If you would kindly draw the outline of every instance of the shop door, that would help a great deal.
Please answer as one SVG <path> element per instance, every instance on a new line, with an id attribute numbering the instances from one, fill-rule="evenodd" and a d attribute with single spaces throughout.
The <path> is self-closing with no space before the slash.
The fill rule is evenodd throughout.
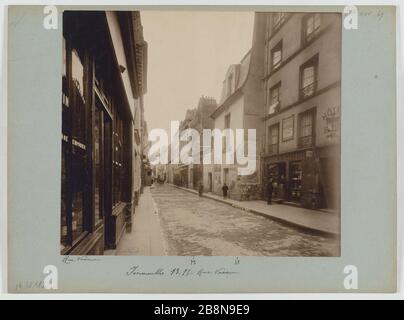
<path id="1" fill-rule="evenodd" d="M 274 197 L 277 198 L 283 199 L 285 196 L 285 183 L 286 169 L 286 165 L 283 161 L 282 163 L 269 164 L 268 166 L 267 173 L 267 182 L 272 181 L 274 188 Z"/>

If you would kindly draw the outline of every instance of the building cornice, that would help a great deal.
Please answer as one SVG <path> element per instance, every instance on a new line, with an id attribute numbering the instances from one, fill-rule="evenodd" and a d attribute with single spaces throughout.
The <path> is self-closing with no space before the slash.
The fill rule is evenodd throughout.
<path id="1" fill-rule="evenodd" d="M 210 117 L 215 119 L 216 118 L 232 103 L 234 102 L 237 97 L 241 94 L 244 86 L 247 80 L 247 78 L 242 85 L 237 89 L 228 97 L 226 99 L 210 116 Z"/>

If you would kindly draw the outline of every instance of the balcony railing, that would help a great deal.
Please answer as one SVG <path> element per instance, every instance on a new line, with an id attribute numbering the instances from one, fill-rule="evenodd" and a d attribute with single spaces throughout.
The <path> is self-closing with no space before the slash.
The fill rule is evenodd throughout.
<path id="1" fill-rule="evenodd" d="M 278 101 L 269 106 L 268 114 L 273 114 L 278 112 L 280 108 L 280 102 Z"/>
<path id="2" fill-rule="evenodd" d="M 299 137 L 298 139 L 298 143 L 299 147 L 309 147 L 313 145 L 314 141 L 313 135 L 309 135 L 311 136 Z"/>

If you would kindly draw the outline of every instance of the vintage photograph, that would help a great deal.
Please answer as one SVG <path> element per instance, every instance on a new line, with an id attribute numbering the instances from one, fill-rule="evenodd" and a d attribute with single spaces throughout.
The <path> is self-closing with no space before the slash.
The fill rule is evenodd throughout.
<path id="1" fill-rule="evenodd" d="M 341 143 L 341 52 L 342 13 L 295 12 L 200 11 L 146 10 L 142 11 L 63 11 L 63 51 L 62 86 L 60 255 L 171 256 L 213 256 L 340 257 Z"/>

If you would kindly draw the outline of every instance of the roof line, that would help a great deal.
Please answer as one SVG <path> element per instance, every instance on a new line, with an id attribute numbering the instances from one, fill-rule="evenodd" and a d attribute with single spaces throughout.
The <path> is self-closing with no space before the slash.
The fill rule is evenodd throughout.
<path id="1" fill-rule="evenodd" d="M 218 106 L 210 116 L 211 118 L 215 118 L 220 114 L 221 114 L 225 106 L 229 100 L 243 89 L 245 85 L 249 78 L 252 60 L 251 62 L 251 58 L 248 64 L 248 71 L 244 81 L 239 87 Z M 243 57 L 240 61 L 239 65 L 241 66 L 241 62 L 251 53 L 252 49 L 252 46 L 248 51 Z"/>

